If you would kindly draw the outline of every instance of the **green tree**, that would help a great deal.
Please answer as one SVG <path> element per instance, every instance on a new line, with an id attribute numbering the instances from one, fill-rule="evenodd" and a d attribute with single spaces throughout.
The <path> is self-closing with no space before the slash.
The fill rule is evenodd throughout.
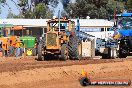
<path id="1" fill-rule="evenodd" d="M 13 14 L 14 15 L 11 10 L 8 12 L 7 18 L 13 18 Z"/>
<path id="2" fill-rule="evenodd" d="M 109 16 L 114 14 L 114 11 L 116 8 L 117 7 L 117 13 L 119 13 L 122 8 L 122 4 L 120 3 L 118 3 L 119 4 L 121 4 L 117 6 L 117 5 L 117 1 L 111 0 L 76 0 L 76 2 L 74 3 L 67 3 L 67 5 L 62 5 L 64 6 L 64 10 L 62 14 L 65 15 L 67 15 L 72 18 L 78 18 L 76 17 L 85 18 L 88 16 L 90 16 L 90 18 L 108 18 Z"/>
<path id="3" fill-rule="evenodd" d="M 123 5 L 125 10 L 132 11 L 132 0 L 116 0 L 114 1 L 121 2 Z"/>
<path id="4" fill-rule="evenodd" d="M 35 14 L 35 18 L 47 18 L 45 16 L 47 15 L 44 13 L 48 12 L 46 10 L 46 5 L 44 3 L 40 3 L 38 4 L 37 5 L 35 9 L 35 13 L 33 14 Z"/>
<path id="5" fill-rule="evenodd" d="M 6 3 L 6 0 L 0 0 L 0 15 L 1 13 L 2 9 L 1 11 L 1 6 L 4 6 L 2 5 Z"/>
<path id="6" fill-rule="evenodd" d="M 128 0 L 127 3 L 128 10 L 132 11 L 132 0 Z"/>
<path id="7" fill-rule="evenodd" d="M 0 0 L 0 3 L 5 3 L 7 1 L 5 0 Z"/>
<path id="8" fill-rule="evenodd" d="M 58 3 L 58 0 L 31 0 L 31 3 L 28 3 L 28 0 L 20 0 L 18 6 L 19 4 L 19 6 L 21 9 L 21 14 L 20 14 L 22 18 L 38 18 L 36 19 L 43 18 L 51 18 L 52 15 L 53 17 L 53 11 L 49 9 L 49 5 L 53 6 L 51 7 L 56 7 Z"/>
<path id="9" fill-rule="evenodd" d="M 36 6 L 38 5 L 36 4 L 43 3 L 47 6 L 47 5 L 51 5 L 52 7 L 56 7 L 58 5 L 59 1 L 60 0 L 31 0 L 31 3 L 35 5 Z"/>

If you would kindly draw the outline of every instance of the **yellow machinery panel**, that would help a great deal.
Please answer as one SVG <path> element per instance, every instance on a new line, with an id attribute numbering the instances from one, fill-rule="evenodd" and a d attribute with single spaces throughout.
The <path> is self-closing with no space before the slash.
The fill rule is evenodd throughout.
<path id="1" fill-rule="evenodd" d="M 46 49 L 59 49 L 59 41 L 58 32 L 49 32 L 48 34 L 47 32 L 46 39 Z"/>

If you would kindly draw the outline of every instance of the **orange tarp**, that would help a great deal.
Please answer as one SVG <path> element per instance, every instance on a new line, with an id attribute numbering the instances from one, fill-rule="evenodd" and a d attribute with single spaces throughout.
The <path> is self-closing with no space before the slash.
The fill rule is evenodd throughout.
<path id="1" fill-rule="evenodd" d="M 26 29 L 21 26 L 15 26 L 11 28 L 13 29 L 11 30 L 19 30 Z"/>

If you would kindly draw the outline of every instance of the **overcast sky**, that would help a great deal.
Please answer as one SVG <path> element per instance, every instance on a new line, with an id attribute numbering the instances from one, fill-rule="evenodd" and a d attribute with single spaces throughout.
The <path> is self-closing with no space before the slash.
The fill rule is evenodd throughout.
<path id="1" fill-rule="evenodd" d="M 1 9 L 2 13 L 0 15 L 0 19 L 7 18 L 8 12 L 9 12 L 9 8 L 10 7 L 12 12 L 16 15 L 20 14 L 19 13 L 19 11 L 16 6 L 11 0 L 7 0 L 7 4 L 10 6 L 8 7 L 9 6 L 5 5 L 4 4 L 4 8 L 1 4 Z M 58 10 L 60 10 L 58 9 L 63 10 L 62 7 L 63 9 L 63 5 L 61 3 L 61 1 L 55 9 L 54 15 L 57 16 L 58 14 Z M 17 0 L 13 0 L 16 1 L 17 3 Z"/>

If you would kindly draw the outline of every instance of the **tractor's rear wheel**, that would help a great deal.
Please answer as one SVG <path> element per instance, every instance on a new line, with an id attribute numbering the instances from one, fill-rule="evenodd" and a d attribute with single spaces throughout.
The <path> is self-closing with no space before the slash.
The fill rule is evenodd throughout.
<path id="1" fill-rule="evenodd" d="M 38 59 L 39 61 L 43 61 L 44 59 L 44 57 L 42 53 L 42 44 L 39 44 L 38 47 Z"/>
<path id="2" fill-rule="evenodd" d="M 68 58 L 68 51 L 67 44 L 63 44 L 61 47 L 61 59 L 63 60 L 67 60 Z"/>
<path id="3" fill-rule="evenodd" d="M 69 42 L 68 46 L 69 44 L 68 51 L 69 57 L 70 59 L 74 59 L 75 60 L 76 59 L 77 60 L 81 59 L 81 42 L 79 45 L 79 38 L 75 35 L 71 36 L 69 38 Z"/>

